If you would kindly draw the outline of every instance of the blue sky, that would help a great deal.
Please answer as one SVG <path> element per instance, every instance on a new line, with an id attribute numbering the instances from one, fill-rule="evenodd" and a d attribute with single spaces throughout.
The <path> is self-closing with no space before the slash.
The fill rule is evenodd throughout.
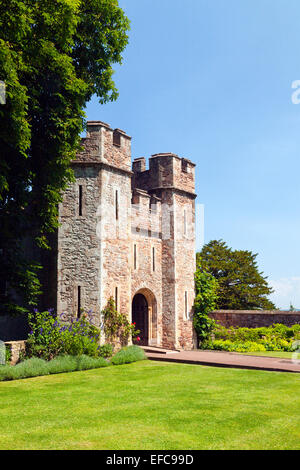
<path id="1" fill-rule="evenodd" d="M 86 106 L 87 119 L 102 120 L 122 129 L 133 137 L 132 158 L 171 151 L 196 162 L 198 203 L 205 205 L 205 242 L 215 239 L 223 239 L 234 249 L 247 249 L 257 253 L 259 266 L 277 291 L 272 297 L 278 308 L 288 308 L 291 302 L 300 309 L 300 219 L 299 215 L 300 189 L 300 106 L 292 103 L 292 82 L 300 79 L 300 1 L 294 0 L 119 0 L 120 5 L 131 21 L 130 43 L 125 52 L 123 65 L 116 67 L 115 80 L 121 96 L 115 103 L 100 106 L 95 98 Z"/>

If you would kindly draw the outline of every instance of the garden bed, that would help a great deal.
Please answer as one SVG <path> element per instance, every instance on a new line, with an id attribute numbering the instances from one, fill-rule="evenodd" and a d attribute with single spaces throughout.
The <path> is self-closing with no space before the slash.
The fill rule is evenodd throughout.
<path id="1" fill-rule="evenodd" d="M 273 351 L 276 352 L 287 352 L 291 353 L 298 350 L 300 346 L 300 324 L 289 327 L 282 324 L 275 324 L 270 327 L 254 328 L 226 328 L 218 324 L 212 333 L 212 338 L 202 344 L 203 349 L 216 350 L 234 352 L 249 353 Z"/>
<path id="2" fill-rule="evenodd" d="M 49 361 L 38 358 L 31 358 L 19 363 L 16 365 L 6 365 L 0 366 L 0 381 L 15 380 L 46 375 L 93 369 L 105 367 L 112 365 L 120 365 L 145 360 L 146 358 L 144 351 L 139 347 L 134 345 L 123 348 L 118 352 L 109 360 L 102 357 L 98 357 L 96 358 L 85 355 L 75 356 L 66 355 L 57 357 Z"/>

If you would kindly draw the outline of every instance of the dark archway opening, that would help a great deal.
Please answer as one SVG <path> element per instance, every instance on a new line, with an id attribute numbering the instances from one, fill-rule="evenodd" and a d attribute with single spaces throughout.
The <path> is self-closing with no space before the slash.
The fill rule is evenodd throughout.
<path id="1" fill-rule="evenodd" d="M 141 341 L 134 340 L 133 343 L 145 346 L 148 345 L 148 339 L 149 341 L 148 334 L 149 327 L 148 320 L 148 304 L 146 298 L 141 294 L 136 294 L 133 299 L 132 306 L 132 322 L 136 324 L 135 326 L 137 330 L 140 330 L 139 336 Z"/>

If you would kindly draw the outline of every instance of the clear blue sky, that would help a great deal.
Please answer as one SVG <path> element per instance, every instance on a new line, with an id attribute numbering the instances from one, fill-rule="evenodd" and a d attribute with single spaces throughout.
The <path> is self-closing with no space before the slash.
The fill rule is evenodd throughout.
<path id="1" fill-rule="evenodd" d="M 120 4 L 131 21 L 130 43 L 125 52 L 123 65 L 116 67 L 115 80 L 121 96 L 116 102 L 102 106 L 93 99 L 86 108 L 87 118 L 93 120 L 99 119 L 124 130 L 133 137 L 133 158 L 171 151 L 196 162 L 198 203 L 205 204 L 205 242 L 215 239 L 223 239 L 234 249 L 247 249 L 258 253 L 259 266 L 275 287 L 276 293 L 273 298 L 279 308 L 288 308 L 290 301 L 300 309 L 300 208 L 300 105 L 291 104 L 292 82 L 300 79 L 300 1 L 294 0 L 120 0 Z"/>

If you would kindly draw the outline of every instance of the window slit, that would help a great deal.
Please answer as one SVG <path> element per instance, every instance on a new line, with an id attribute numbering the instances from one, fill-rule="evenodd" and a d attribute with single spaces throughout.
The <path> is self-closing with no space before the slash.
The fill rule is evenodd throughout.
<path id="1" fill-rule="evenodd" d="M 116 190 L 115 195 L 115 215 L 117 221 L 119 218 L 119 197 L 118 190 Z"/>
<path id="2" fill-rule="evenodd" d="M 78 286 L 77 295 L 77 318 L 79 319 L 81 316 L 81 286 Z"/>
<path id="3" fill-rule="evenodd" d="M 153 267 L 152 265 L 153 269 L 153 272 L 155 272 L 155 267 L 156 269 L 155 262 L 155 247 L 152 247 L 152 259 Z"/>
<path id="4" fill-rule="evenodd" d="M 83 194 L 83 189 L 82 185 L 79 185 L 79 216 L 82 216 L 82 204 L 83 196 L 82 198 Z"/>

